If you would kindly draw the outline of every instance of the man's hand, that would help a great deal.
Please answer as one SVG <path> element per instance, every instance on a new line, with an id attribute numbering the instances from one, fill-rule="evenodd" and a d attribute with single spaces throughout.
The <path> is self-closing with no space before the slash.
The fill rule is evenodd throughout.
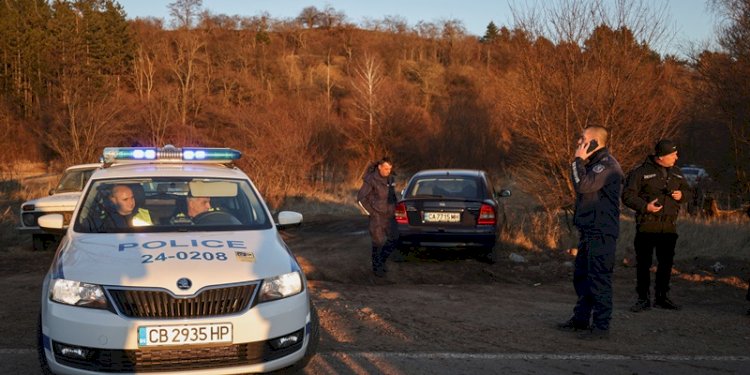
<path id="1" fill-rule="evenodd" d="M 581 142 L 578 146 L 574 155 L 576 158 L 580 158 L 584 160 L 587 160 L 589 156 L 594 153 L 588 153 L 587 151 L 589 144 L 588 142 L 584 143 L 585 142 Z"/>
<path id="2" fill-rule="evenodd" d="M 653 201 L 649 202 L 646 208 L 647 210 L 647 212 L 652 213 L 659 212 L 663 207 L 662 205 L 658 205 L 657 203 L 658 199 L 654 199 Z"/>
<path id="3" fill-rule="evenodd" d="M 676 190 L 672 192 L 671 196 L 674 200 L 679 201 L 682 199 L 683 195 L 681 191 L 680 190 Z"/>

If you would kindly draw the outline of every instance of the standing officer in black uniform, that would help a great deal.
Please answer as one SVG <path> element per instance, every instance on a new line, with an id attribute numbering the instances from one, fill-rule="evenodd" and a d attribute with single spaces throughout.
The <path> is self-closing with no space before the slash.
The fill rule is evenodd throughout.
<path id="1" fill-rule="evenodd" d="M 623 204 L 636 211 L 636 232 L 634 246 L 636 253 L 637 284 L 636 289 L 638 300 L 630 309 L 634 312 L 650 309 L 650 271 L 654 250 L 658 263 L 655 281 L 655 293 L 654 306 L 672 310 L 679 310 L 680 306 L 671 301 L 668 294 L 675 247 L 677 239 L 676 222 L 681 203 L 691 199 L 690 188 L 680 170 L 674 165 L 678 158 L 677 147 L 672 141 L 664 139 L 656 144 L 654 155 L 648 156 L 644 162 L 629 173 L 623 196 Z"/>
<path id="2" fill-rule="evenodd" d="M 385 262 L 395 248 L 395 243 L 398 237 L 397 226 L 395 219 L 395 206 L 397 201 L 394 189 L 394 179 L 392 175 L 392 164 L 389 158 L 385 157 L 374 163 L 368 170 L 357 196 L 358 201 L 368 214 L 370 219 L 369 228 L 372 240 L 372 269 L 376 276 L 381 277 L 385 276 Z"/>
<path id="3" fill-rule="evenodd" d="M 619 232 L 620 198 L 624 176 L 618 161 L 611 155 L 606 147 L 608 139 L 608 132 L 604 127 L 592 126 L 584 130 L 578 144 L 572 164 L 572 180 L 576 194 L 574 222 L 580 233 L 578 251 L 576 256 L 573 283 L 578 297 L 573 316 L 567 321 L 558 325 L 559 329 L 570 331 L 584 330 L 579 337 L 587 339 L 608 338 L 612 309 L 612 276 L 615 260 L 616 242 Z"/>

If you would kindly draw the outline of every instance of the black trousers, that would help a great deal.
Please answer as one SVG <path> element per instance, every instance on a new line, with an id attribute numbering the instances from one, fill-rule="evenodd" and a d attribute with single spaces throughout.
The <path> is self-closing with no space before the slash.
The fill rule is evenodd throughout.
<path id="1" fill-rule="evenodd" d="M 387 259 L 396 247 L 396 242 L 398 238 L 397 224 L 393 215 L 383 215 L 374 213 L 370 215 L 369 229 L 372 241 L 372 264 L 373 272 L 382 269 Z"/>
<path id="2" fill-rule="evenodd" d="M 639 299 L 648 299 L 650 295 L 650 269 L 652 265 L 654 251 L 658 262 L 654 289 L 657 298 L 661 298 L 666 296 L 670 289 L 670 281 L 676 243 L 678 236 L 676 233 L 649 233 L 637 232 L 635 238 L 634 245 L 636 254 L 637 282 L 636 291 L 638 295 Z"/>
<path id="3" fill-rule="evenodd" d="M 573 282 L 578 298 L 574 311 L 573 320 L 582 325 L 588 325 L 590 321 L 593 327 L 603 330 L 609 329 L 613 306 L 612 301 L 612 277 L 615 260 L 616 237 L 598 235 L 592 236 L 586 236 L 582 235 L 579 241 L 578 252 L 576 256 Z"/>

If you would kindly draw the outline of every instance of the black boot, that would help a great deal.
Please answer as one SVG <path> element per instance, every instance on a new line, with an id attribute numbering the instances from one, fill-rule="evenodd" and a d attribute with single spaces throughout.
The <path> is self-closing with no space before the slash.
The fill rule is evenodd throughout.
<path id="1" fill-rule="evenodd" d="M 630 311 L 635 313 L 640 312 L 646 310 L 650 310 L 651 307 L 650 296 L 649 294 L 640 294 L 638 298 L 638 299 L 632 307 L 631 305 Z"/>
<path id="2" fill-rule="evenodd" d="M 564 322 L 557 324 L 557 328 L 562 331 L 566 331 L 571 332 L 579 331 L 590 330 L 589 324 L 584 322 L 579 322 L 571 318 Z"/>
<path id="3" fill-rule="evenodd" d="M 372 248 L 372 268 L 375 276 L 380 277 L 384 277 L 386 272 L 383 260 L 380 253 L 381 248 L 374 246 Z"/>
<path id="4" fill-rule="evenodd" d="M 666 293 L 657 293 L 654 303 L 654 307 L 658 307 L 663 309 L 672 310 L 681 310 L 682 307 L 671 300 Z"/>
<path id="5" fill-rule="evenodd" d="M 646 310 L 650 310 L 651 306 L 650 300 L 648 298 L 644 299 L 639 298 L 635 303 L 632 307 L 631 305 L 630 311 L 635 313 L 640 312 Z"/>

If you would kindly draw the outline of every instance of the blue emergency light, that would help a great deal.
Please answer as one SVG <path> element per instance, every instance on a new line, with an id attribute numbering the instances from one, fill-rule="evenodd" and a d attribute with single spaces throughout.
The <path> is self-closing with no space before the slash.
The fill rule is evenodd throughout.
<path id="1" fill-rule="evenodd" d="M 108 147 L 103 150 L 103 162 L 107 164 L 118 163 L 153 161 L 154 162 L 199 162 L 222 163 L 229 163 L 241 157 L 241 152 L 237 150 L 226 148 L 199 148 L 195 147 L 187 148 L 177 148 L 171 145 L 167 145 L 161 148 L 151 147 Z"/>

